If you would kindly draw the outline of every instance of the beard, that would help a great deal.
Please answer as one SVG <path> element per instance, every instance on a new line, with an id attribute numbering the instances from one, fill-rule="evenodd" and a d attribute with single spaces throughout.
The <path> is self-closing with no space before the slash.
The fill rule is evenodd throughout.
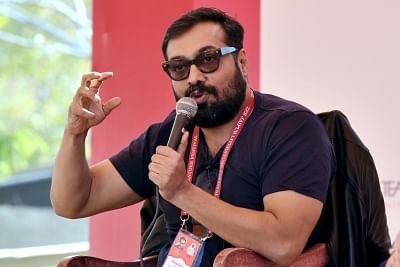
<path id="1" fill-rule="evenodd" d="M 200 127 L 205 128 L 210 128 L 222 125 L 232 120 L 237 115 L 240 110 L 244 100 L 245 99 L 247 84 L 242 74 L 237 66 L 234 77 L 229 83 L 227 87 L 219 91 L 213 86 L 207 86 L 202 83 L 190 87 L 185 94 L 185 97 L 190 97 L 193 91 L 200 93 L 207 93 L 215 97 L 216 101 L 210 102 L 205 102 L 198 105 L 198 109 L 193 122 Z M 175 96 L 178 101 L 178 97 L 175 94 Z"/>

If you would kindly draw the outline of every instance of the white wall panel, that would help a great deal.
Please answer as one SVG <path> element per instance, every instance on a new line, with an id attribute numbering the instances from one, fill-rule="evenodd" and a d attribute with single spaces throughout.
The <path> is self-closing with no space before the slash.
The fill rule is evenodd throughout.
<path id="1" fill-rule="evenodd" d="M 400 230 L 400 114 L 399 110 L 400 86 L 400 0 L 338 0 L 334 1 L 306 0 L 287 1 L 279 0 L 261 1 L 261 91 L 274 94 L 300 102 L 316 112 L 339 109 L 347 115 L 354 128 L 371 152 L 377 167 L 385 200 L 391 237 Z"/>

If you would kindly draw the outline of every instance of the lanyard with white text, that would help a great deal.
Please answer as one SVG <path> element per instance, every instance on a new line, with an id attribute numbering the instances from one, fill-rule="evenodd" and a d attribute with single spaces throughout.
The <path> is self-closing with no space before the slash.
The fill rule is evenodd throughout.
<path id="1" fill-rule="evenodd" d="M 220 160 L 219 170 L 217 182 L 214 193 L 214 197 L 220 198 L 224 168 L 228 158 L 230 152 L 236 140 L 244 126 L 247 120 L 250 116 L 253 111 L 254 107 L 254 94 L 252 90 L 250 90 L 250 96 L 247 101 L 246 106 L 241 110 L 241 115 L 236 122 L 235 126 L 228 141 L 227 142 Z M 195 166 L 199 141 L 199 128 L 200 127 L 196 126 L 193 131 L 192 140 L 187 169 L 187 179 L 192 182 Z M 181 210 L 181 215 L 182 225 L 184 228 L 185 223 L 188 219 L 188 215 L 186 211 Z M 210 230 L 208 236 L 211 236 L 212 232 Z"/>

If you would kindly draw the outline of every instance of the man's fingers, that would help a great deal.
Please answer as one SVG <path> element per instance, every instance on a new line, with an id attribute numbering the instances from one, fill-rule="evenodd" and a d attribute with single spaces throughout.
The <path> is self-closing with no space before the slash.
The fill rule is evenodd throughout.
<path id="1" fill-rule="evenodd" d="M 107 116 L 111 111 L 120 105 L 122 101 L 120 97 L 115 97 L 111 99 L 104 104 L 103 107 L 104 114 Z"/>
<path id="2" fill-rule="evenodd" d="M 97 93 L 97 91 L 100 86 L 102 82 L 108 79 L 113 76 L 113 72 L 101 72 L 103 73 L 97 72 L 91 72 L 83 75 L 82 74 L 81 83 L 81 87 L 87 87 L 95 89 Z"/>
<path id="3" fill-rule="evenodd" d="M 75 100 L 79 100 L 83 98 L 87 98 L 93 101 L 94 102 L 100 102 L 100 96 L 94 92 L 90 90 L 86 87 L 80 87 L 75 96 L 74 97 Z"/>
<path id="4" fill-rule="evenodd" d="M 103 82 L 98 79 L 95 79 L 90 81 L 90 85 L 89 87 L 92 91 L 97 92 L 99 89 L 102 83 Z"/>
<path id="5" fill-rule="evenodd" d="M 99 79 L 101 82 L 106 80 L 112 77 L 113 77 L 114 73 L 113 75 L 113 72 L 102 72 L 101 74 L 101 78 Z"/>
<path id="6" fill-rule="evenodd" d="M 91 80 L 96 79 L 100 79 L 101 77 L 101 73 L 97 72 L 92 72 L 84 74 L 83 73 L 81 80 L 81 87 L 89 87 L 90 85 Z"/>
<path id="7" fill-rule="evenodd" d="M 81 116 L 85 117 L 86 118 L 94 118 L 96 116 L 95 113 L 94 113 L 89 110 L 85 108 L 81 108 L 80 112 L 79 112 Z"/>
<path id="8" fill-rule="evenodd" d="M 74 102 L 80 103 L 84 108 L 88 107 L 89 100 L 95 103 L 93 104 L 101 103 L 101 99 L 99 93 L 99 89 L 103 81 L 108 79 L 113 76 L 113 72 L 101 72 L 103 73 L 95 72 L 91 72 L 82 75 L 81 81 L 81 85 L 78 90 L 74 97 Z M 120 104 L 121 100 L 116 98 L 109 101 L 105 104 L 103 108 L 105 115 L 107 115 L 116 107 Z"/>
<path id="9" fill-rule="evenodd" d="M 96 116 L 95 113 L 87 109 L 82 107 L 79 105 L 72 105 L 70 109 L 70 115 L 75 116 L 82 117 L 88 119 L 94 118 Z"/>
<path id="10" fill-rule="evenodd" d="M 104 72 L 99 74 L 102 76 L 98 79 L 94 79 L 90 81 L 90 86 L 89 88 L 93 91 L 97 93 L 100 87 L 103 82 L 104 81 L 112 77 L 113 75 L 113 73 L 111 72 Z"/>

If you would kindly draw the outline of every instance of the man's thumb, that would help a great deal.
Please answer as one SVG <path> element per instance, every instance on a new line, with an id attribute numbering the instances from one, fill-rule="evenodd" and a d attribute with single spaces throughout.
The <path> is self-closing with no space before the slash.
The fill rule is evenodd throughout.
<path id="1" fill-rule="evenodd" d="M 111 111 L 120 105 L 122 101 L 120 97 L 115 97 L 107 101 L 103 106 L 103 110 L 106 116 L 111 113 Z"/>
<path id="2" fill-rule="evenodd" d="M 187 131 L 186 130 L 182 136 L 181 141 L 178 147 L 177 151 L 181 156 L 183 158 L 185 154 L 188 143 L 189 136 L 189 132 Z"/>

